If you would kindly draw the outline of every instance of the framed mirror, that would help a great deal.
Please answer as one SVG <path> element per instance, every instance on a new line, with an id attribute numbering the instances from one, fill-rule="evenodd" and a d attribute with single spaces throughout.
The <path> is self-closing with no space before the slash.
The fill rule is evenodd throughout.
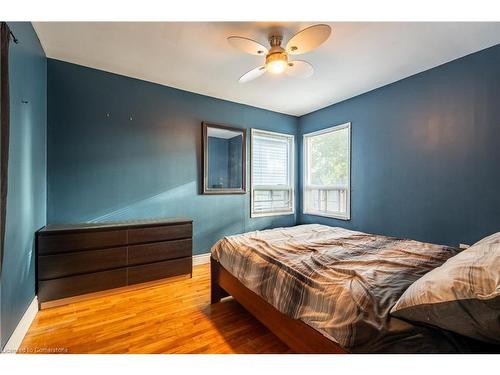
<path id="1" fill-rule="evenodd" d="M 202 122 L 202 131 L 203 179 L 202 194 L 244 194 L 246 191 L 246 185 L 245 181 L 246 173 L 246 129 L 237 128 L 223 125 Z"/>

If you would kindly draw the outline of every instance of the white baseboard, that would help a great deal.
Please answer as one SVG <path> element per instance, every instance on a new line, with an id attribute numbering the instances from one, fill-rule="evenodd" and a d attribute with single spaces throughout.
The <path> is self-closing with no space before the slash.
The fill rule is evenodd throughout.
<path id="1" fill-rule="evenodd" d="M 205 254 L 200 254 L 192 256 L 193 266 L 210 263 L 210 257 L 211 253 L 203 253 Z"/>
<path id="2" fill-rule="evenodd" d="M 33 321 L 38 311 L 38 300 L 36 295 L 33 300 L 27 309 L 10 338 L 3 349 L 2 353 L 16 353 L 19 348 Z"/>

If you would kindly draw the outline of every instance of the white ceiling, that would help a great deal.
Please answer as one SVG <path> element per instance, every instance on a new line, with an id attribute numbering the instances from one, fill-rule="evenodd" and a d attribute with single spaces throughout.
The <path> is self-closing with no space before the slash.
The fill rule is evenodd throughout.
<path id="1" fill-rule="evenodd" d="M 263 57 L 242 54 L 227 44 L 226 37 L 233 35 L 249 37 L 267 45 L 267 35 L 271 28 L 280 28 L 285 36 L 285 43 L 295 32 L 315 23 L 188 22 L 142 23 L 128 22 L 33 22 L 34 26 L 47 56 L 53 58 L 236 102 L 294 115 L 302 115 L 393 82 L 452 60 L 500 43 L 500 23 L 410 23 L 330 22 L 333 32 L 329 40 L 315 51 L 297 57 L 313 63 L 315 74 L 308 79 L 265 75 L 250 83 L 240 84 L 237 79 L 245 72 L 262 64 Z"/>

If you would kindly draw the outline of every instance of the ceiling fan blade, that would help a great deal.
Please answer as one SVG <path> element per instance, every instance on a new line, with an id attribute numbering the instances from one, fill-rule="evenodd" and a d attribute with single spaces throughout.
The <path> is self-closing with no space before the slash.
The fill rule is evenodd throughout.
<path id="1" fill-rule="evenodd" d="M 331 26 L 324 24 L 318 24 L 309 27 L 299 32 L 292 37 L 289 41 L 286 46 L 286 50 L 288 53 L 293 55 L 306 53 L 316 48 L 320 45 L 327 40 L 331 33 Z"/>
<path id="2" fill-rule="evenodd" d="M 286 72 L 288 75 L 300 78 L 307 78 L 311 76 L 314 72 L 314 70 L 313 66 L 309 63 L 305 61 L 300 60 L 297 60 L 293 61 L 289 61 L 288 66 Z"/>
<path id="3" fill-rule="evenodd" d="M 239 83 L 246 83 L 253 80 L 257 78 L 266 72 L 266 68 L 265 66 L 261 66 L 247 72 L 239 78 Z"/>
<path id="4" fill-rule="evenodd" d="M 232 36 L 227 38 L 228 41 L 232 46 L 241 51 L 249 54 L 261 56 L 265 56 L 268 52 L 267 48 L 261 44 L 253 40 L 248 38 L 235 36 Z"/>

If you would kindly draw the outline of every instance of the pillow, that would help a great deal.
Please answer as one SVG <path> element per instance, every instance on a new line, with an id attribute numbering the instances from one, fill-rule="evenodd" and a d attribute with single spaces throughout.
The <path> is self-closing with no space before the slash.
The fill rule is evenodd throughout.
<path id="1" fill-rule="evenodd" d="M 464 251 L 449 259 L 442 265 L 432 270 L 416 281 L 406 290 L 391 310 L 391 315 L 408 320 L 427 324 L 451 331 L 476 339 L 493 343 L 500 344 L 500 232 L 483 239 Z"/>

